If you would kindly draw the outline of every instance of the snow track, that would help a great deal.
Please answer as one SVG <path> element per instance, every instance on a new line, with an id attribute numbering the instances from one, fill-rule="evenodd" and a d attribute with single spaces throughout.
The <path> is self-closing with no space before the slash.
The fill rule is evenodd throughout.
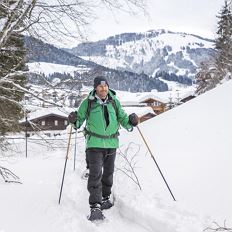
<path id="1" fill-rule="evenodd" d="M 106 220 L 101 223 L 93 223 L 87 220 L 87 216 L 89 213 L 87 181 L 81 178 L 85 165 L 84 153 L 80 152 L 77 157 L 76 170 L 73 170 L 73 159 L 68 160 L 62 196 L 60 206 L 58 203 L 59 194 L 64 163 L 64 151 L 60 151 L 55 154 L 43 151 L 40 157 L 19 158 L 6 166 L 20 176 L 23 183 L 22 185 L 0 183 L 0 199 L 8 199 L 1 202 L 1 208 L 6 209 L 0 212 L 0 232 L 11 232 L 19 231 L 26 232 L 72 232 L 80 231 L 89 232 L 129 232 L 186 232 L 186 228 L 190 232 L 200 231 L 202 225 L 198 218 L 184 211 L 179 210 L 171 205 L 161 204 L 160 200 L 152 195 L 148 197 L 146 193 L 138 189 L 132 181 L 116 173 L 114 186 L 115 204 L 113 208 L 104 211 Z"/>

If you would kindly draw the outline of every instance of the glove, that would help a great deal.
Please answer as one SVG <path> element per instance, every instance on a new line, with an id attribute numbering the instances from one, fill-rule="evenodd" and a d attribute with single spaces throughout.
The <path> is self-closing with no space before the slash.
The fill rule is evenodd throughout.
<path id="1" fill-rule="evenodd" d="M 76 112 L 71 112 L 68 117 L 69 124 L 70 123 L 75 124 L 77 120 L 77 117 Z"/>
<path id="2" fill-rule="evenodd" d="M 139 121 L 139 120 L 138 116 L 134 113 L 133 113 L 129 115 L 129 122 L 133 127 L 134 125 L 134 127 L 138 125 Z"/>

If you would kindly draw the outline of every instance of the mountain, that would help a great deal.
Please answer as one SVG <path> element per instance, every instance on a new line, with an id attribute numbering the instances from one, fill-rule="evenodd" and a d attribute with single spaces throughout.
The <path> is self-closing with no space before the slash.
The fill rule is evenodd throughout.
<path id="1" fill-rule="evenodd" d="M 168 80 L 177 80 L 179 76 L 186 79 L 183 81 L 179 79 L 180 82 L 190 84 L 194 77 L 201 62 L 209 59 L 216 54 L 213 48 L 214 42 L 215 41 L 195 35 L 183 33 L 177 33 L 160 29 L 162 30 L 151 30 L 144 33 L 126 33 L 113 36 L 106 39 L 95 42 L 83 43 L 74 48 L 67 50 L 71 53 L 79 56 L 85 59 L 102 65 L 107 67 L 125 71 L 132 71 L 138 73 L 144 73 L 150 76 L 157 77 L 162 77 Z M 172 76 L 168 75 L 166 74 L 172 74 Z M 186 78 L 190 79 L 188 82 Z"/>
<path id="2" fill-rule="evenodd" d="M 25 46 L 27 50 L 27 56 L 26 58 L 27 62 L 43 62 L 60 64 L 73 66 L 77 66 L 82 65 L 91 68 L 95 67 L 99 67 L 101 66 L 91 61 L 87 61 L 75 55 L 73 55 L 69 53 L 68 52 L 58 48 L 53 45 L 44 42 L 35 38 L 26 36 L 25 39 Z"/>
<path id="3" fill-rule="evenodd" d="M 143 73 L 139 74 L 131 71 L 126 71 L 118 70 L 94 63 L 96 62 L 87 61 L 62 49 L 57 48 L 50 44 L 45 43 L 40 40 L 30 37 L 25 37 L 25 46 L 27 50 L 27 56 L 26 58 L 28 63 L 37 62 L 42 62 L 58 64 L 74 66 L 80 69 L 83 68 L 86 72 L 74 72 L 74 77 L 71 77 L 65 74 L 58 74 L 59 70 L 53 75 L 49 76 L 49 80 L 52 81 L 58 75 L 60 80 L 66 80 L 66 87 L 75 86 L 76 84 L 78 89 L 82 83 L 88 85 L 92 85 L 92 82 L 95 76 L 100 75 L 105 75 L 109 79 L 110 87 L 119 90 L 124 90 L 133 92 L 137 92 L 150 91 L 153 89 L 160 91 L 164 91 L 168 90 L 168 85 L 161 80 L 157 78 L 150 78 L 147 74 Z M 38 81 L 38 74 L 31 74 L 29 80 L 34 83 L 41 84 L 44 82 Z M 122 86 L 121 83 L 125 83 Z"/>

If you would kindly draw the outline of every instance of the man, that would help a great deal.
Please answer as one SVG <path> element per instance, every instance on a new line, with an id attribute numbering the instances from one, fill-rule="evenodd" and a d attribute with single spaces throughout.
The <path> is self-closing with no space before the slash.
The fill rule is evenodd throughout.
<path id="1" fill-rule="evenodd" d="M 113 90 L 109 89 L 109 84 L 105 77 L 99 76 L 94 79 L 94 90 L 89 93 L 88 97 L 84 99 L 77 111 L 69 114 L 69 121 L 73 124 L 75 128 L 79 129 L 85 120 L 86 122 L 85 130 L 86 144 L 86 159 L 89 169 L 88 186 L 87 186 L 90 196 L 89 195 L 90 213 L 89 220 L 92 221 L 105 219 L 102 210 L 111 208 L 113 205 L 110 199 L 111 189 L 113 184 L 114 162 L 115 162 L 116 150 L 119 145 L 118 135 L 119 136 L 118 130 L 120 125 L 129 131 L 132 131 L 134 126 L 138 125 L 138 116 L 134 113 L 128 116 L 123 109 L 119 101 L 116 97 L 116 94 Z"/>

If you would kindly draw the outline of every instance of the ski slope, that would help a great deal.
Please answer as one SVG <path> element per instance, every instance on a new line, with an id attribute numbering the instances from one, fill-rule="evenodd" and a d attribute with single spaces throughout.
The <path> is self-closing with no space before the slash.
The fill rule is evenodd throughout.
<path id="1" fill-rule="evenodd" d="M 88 194 L 86 187 L 87 182 L 80 177 L 85 169 L 84 140 L 80 132 L 77 136 L 77 151 L 76 168 L 74 172 L 74 159 L 75 135 L 72 133 L 71 148 L 67 165 L 64 187 L 60 206 L 58 203 L 59 193 L 66 152 L 68 136 L 64 130 L 59 140 L 50 141 L 53 148 L 44 145 L 41 141 L 29 140 L 28 149 L 28 158 L 25 158 L 25 141 L 19 139 L 11 141 L 13 150 L 4 153 L 0 159 L 1 165 L 11 170 L 20 177 L 23 184 L 6 184 L 0 178 L 0 232 L 58 232 L 91 231 L 112 232 L 121 231 L 180 232 L 189 232 L 202 231 L 208 227 L 214 227 L 213 220 L 222 225 L 225 219 L 229 228 L 232 224 L 232 198 L 232 188 L 229 184 L 232 176 L 231 164 L 232 160 L 232 146 L 231 125 L 232 111 L 230 102 L 232 95 L 232 80 L 228 82 L 188 102 L 139 125 L 177 201 L 174 202 L 136 129 L 132 132 L 121 131 L 119 152 L 117 157 L 113 191 L 115 199 L 115 206 L 104 213 L 107 219 L 103 223 L 97 224 L 89 222 L 86 218 L 89 213 Z M 132 159 L 132 163 L 142 189 L 122 172 L 127 163 L 120 153 L 126 153 L 128 159 Z"/>

